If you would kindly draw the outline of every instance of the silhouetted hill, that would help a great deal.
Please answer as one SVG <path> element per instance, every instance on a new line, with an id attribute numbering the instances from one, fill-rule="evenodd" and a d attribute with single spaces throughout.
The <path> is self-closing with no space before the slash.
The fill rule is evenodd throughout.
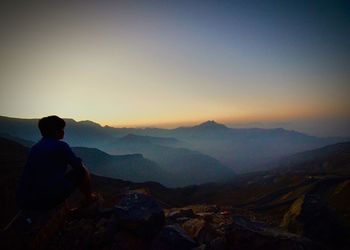
<path id="1" fill-rule="evenodd" d="M 275 170 L 240 175 L 225 183 L 217 183 L 186 187 L 178 190 L 183 198 L 182 202 L 196 204 L 208 203 L 224 206 L 230 206 L 251 211 L 258 214 L 275 225 L 279 225 L 294 233 L 300 234 L 329 246 L 341 245 L 340 250 L 347 244 L 350 234 L 350 204 L 348 198 L 350 194 L 350 168 L 349 143 L 340 143 L 318 149 L 301 153 L 290 157 L 287 165 Z"/>
<path id="2" fill-rule="evenodd" d="M 137 135 L 129 133 L 129 134 L 126 135 L 120 138 L 120 140 L 121 140 L 128 143 L 150 143 L 162 145 L 167 146 L 176 146 L 180 145 L 180 143 L 177 139 L 169 137 L 159 137 L 145 136 Z"/>
<path id="3" fill-rule="evenodd" d="M 259 243 L 264 238 L 264 244 L 274 244 L 277 231 L 273 230 L 275 237 L 255 235 L 263 223 L 249 222 L 248 218 L 265 222 L 274 226 L 279 226 L 290 232 L 306 237 L 331 249 L 346 249 L 349 243 L 350 213 L 349 195 L 350 191 L 350 177 L 347 171 L 349 167 L 348 148 L 348 143 L 343 143 L 300 154 L 307 159 L 335 159 L 329 162 L 337 172 L 328 173 L 320 169 L 319 173 L 314 170 L 310 172 L 293 171 L 293 167 L 287 172 L 266 171 L 237 176 L 228 182 L 188 186 L 183 188 L 170 189 L 154 182 L 137 183 L 97 176 L 93 176 L 94 188 L 106 197 L 107 202 L 112 206 L 125 190 L 137 189 L 152 195 L 163 207 L 172 208 L 167 215 L 167 219 L 176 221 L 191 232 L 202 223 L 201 218 L 208 219 L 210 224 L 218 230 L 220 224 L 225 225 L 225 244 L 240 244 L 235 241 L 240 237 L 240 243 L 249 233 L 249 240 L 245 243 L 254 242 Z M 27 155 L 27 148 L 15 142 L 0 137 L 0 175 L 1 179 L 0 196 L 4 202 L 1 208 L 1 223 L 2 227 L 16 213 L 15 198 L 15 189 Z M 78 149 L 77 152 L 96 164 L 103 164 L 110 161 L 134 158 L 143 159 L 141 155 L 116 157 L 94 149 Z M 70 225 L 75 225 L 75 231 L 85 230 L 87 226 L 94 228 L 102 220 L 99 216 L 95 221 L 90 217 L 77 221 L 72 220 Z M 72 232 L 69 227 L 59 235 L 62 241 L 66 243 Z M 240 226 L 232 228 L 232 224 L 225 224 L 235 214 L 241 217 L 234 219 Z M 180 216 L 188 216 L 189 207 L 196 214 L 186 219 Z M 173 208 L 187 206 L 182 210 Z M 249 227 L 242 231 L 242 225 Z M 341 168 L 337 167 L 338 162 L 342 164 Z M 338 157 L 343 160 L 337 162 Z M 239 230 L 233 232 L 226 230 Z M 242 219 L 244 224 L 239 224 Z M 208 233 L 212 231 L 200 231 Z M 194 238 L 198 241 L 202 238 Z M 104 211 L 101 215 L 106 216 Z"/>
<path id="4" fill-rule="evenodd" d="M 156 181 L 168 185 L 172 181 L 169 174 L 162 169 L 155 163 L 149 160 L 144 158 L 141 154 L 119 155 L 110 155 L 100 150 L 94 148 L 74 147 L 73 150 L 78 156 L 82 158 L 84 162 L 92 172 L 98 175 L 120 179 L 137 182 L 152 181 Z"/>
<path id="5" fill-rule="evenodd" d="M 339 142 L 346 141 L 348 138 L 322 138 L 308 135 L 292 130 L 286 130 L 282 128 L 269 129 L 253 128 L 229 128 L 222 124 L 219 124 L 214 121 L 208 121 L 193 127 L 181 127 L 174 129 L 134 129 L 127 132 L 139 135 L 150 136 L 170 137 L 175 138 L 182 142 L 182 147 L 203 153 L 217 159 L 222 163 L 238 172 L 244 173 L 254 171 L 264 170 L 274 167 L 269 164 L 283 157 L 300 152 L 317 148 Z M 111 133 L 121 134 L 127 129 L 110 128 Z"/>
<path id="6" fill-rule="evenodd" d="M 207 155 L 184 148 L 175 148 L 167 146 L 164 146 L 152 143 L 146 137 L 128 136 L 120 139 L 116 139 L 113 144 L 105 147 L 106 151 L 112 154 L 125 154 L 140 153 L 149 159 L 159 164 L 159 166 L 171 175 L 172 182 L 172 186 L 182 186 L 194 184 L 199 184 L 208 182 L 221 181 L 234 175 L 233 171 L 222 164 L 217 160 Z"/>
<path id="7" fill-rule="evenodd" d="M 210 129 L 227 129 L 229 128 L 222 124 L 220 124 L 218 123 L 213 120 L 209 120 L 205 122 L 193 127 L 193 128 Z"/>
<path id="8" fill-rule="evenodd" d="M 27 157 L 28 149 L 22 145 L 16 142 L 0 137 L 0 200 L 2 204 L 0 212 L 0 225 L 2 229 L 16 213 L 15 192 L 19 179 Z"/>
<path id="9" fill-rule="evenodd" d="M 66 119 L 65 139 L 70 145 L 95 148 L 114 155 L 129 154 L 141 154 L 158 165 L 159 176 L 153 175 L 156 172 L 144 173 L 146 178 L 142 178 L 136 173 L 134 179 L 128 179 L 132 176 L 125 173 L 121 176 L 117 172 L 113 172 L 111 165 L 98 172 L 102 175 L 114 177 L 122 177 L 127 179 L 136 181 L 155 180 L 167 185 L 174 186 L 182 186 L 216 181 L 220 181 L 233 175 L 233 171 L 225 166 L 221 162 L 210 156 L 197 151 L 183 148 L 185 143 L 172 137 L 145 136 L 128 133 L 120 137 L 113 136 L 110 129 L 102 127 L 98 124 L 89 121 L 77 122 L 71 119 Z M 23 139 L 33 138 L 33 135 L 25 134 L 35 130 L 38 135 L 37 120 L 29 120 L 27 124 L 25 120 L 0 117 L 0 128 L 10 135 L 20 135 Z M 129 170 L 132 174 L 137 167 L 133 162 L 133 167 Z M 146 163 L 140 163 L 140 168 Z M 120 129 L 124 131 L 128 131 L 128 129 Z M 153 177 L 150 179 L 145 179 L 149 177 Z"/>
<path id="10" fill-rule="evenodd" d="M 20 138 L 31 141 L 37 141 L 41 136 L 37 126 L 38 122 L 38 119 L 23 119 L 0 116 L 0 132 L 3 133 L 10 135 L 14 137 Z"/>
<path id="11" fill-rule="evenodd" d="M 98 147 L 114 139 L 99 125 L 95 123 L 85 121 L 81 122 L 77 122 L 72 119 L 65 119 L 67 128 L 65 131 L 65 140 L 72 145 L 79 146 L 87 146 Z M 6 133 L 12 136 L 31 141 L 36 142 L 42 137 L 38 128 L 38 119 L 24 119 L 12 118 L 0 116 L 0 130 L 2 133 Z"/>
<path id="12" fill-rule="evenodd" d="M 314 149 L 331 144 L 348 140 L 347 138 L 322 138 L 311 136 L 295 131 L 286 130 L 282 128 L 271 129 L 249 128 L 235 129 L 227 127 L 214 121 L 210 121 L 191 127 L 182 127 L 174 129 L 165 129 L 149 128 L 143 129 L 102 127 L 98 124 L 90 121 L 77 122 L 71 119 L 66 119 L 67 123 L 65 140 L 73 146 L 94 147 L 113 154 L 130 153 L 143 153 L 145 157 L 155 161 L 160 165 L 165 163 L 157 160 L 164 158 L 162 154 L 175 155 L 182 164 L 187 164 L 178 152 L 180 147 L 192 152 L 196 152 L 216 160 L 222 165 L 228 166 L 236 172 L 243 173 L 268 169 L 274 166 L 269 164 L 286 156 L 307 150 Z M 31 141 L 36 141 L 40 138 L 36 119 L 20 119 L 4 117 L 0 117 L 0 131 L 9 135 Z M 139 147 L 143 144 L 152 144 L 147 150 Z M 172 148 L 177 148 L 171 154 Z M 181 168 L 178 163 L 176 168 Z M 165 150 L 162 146 L 166 146 Z"/>
<path id="13" fill-rule="evenodd" d="M 207 121 L 205 122 L 200 124 L 192 127 L 183 127 L 177 128 L 173 130 L 176 133 L 205 133 L 220 132 L 224 132 L 229 130 L 229 128 L 222 124 L 220 124 L 214 121 Z"/>
<path id="14" fill-rule="evenodd" d="M 319 173 L 329 173 L 350 174 L 350 142 L 344 142 L 330 145 L 317 149 L 299 153 L 285 158 L 280 161 L 278 171 L 302 171 L 308 173 L 318 172 Z"/>
<path id="15" fill-rule="evenodd" d="M 91 148 L 85 148 L 79 147 L 74 149 L 75 153 L 79 156 L 83 158 L 90 170 L 98 175 L 92 174 L 92 178 L 94 190 L 104 193 L 107 200 L 114 200 L 116 195 L 120 194 L 121 190 L 130 189 L 146 188 L 156 198 L 172 206 L 180 205 L 172 200 L 180 200 L 176 192 L 171 189 L 167 188 L 156 182 L 144 181 L 151 180 L 153 175 L 161 179 L 164 172 L 158 169 L 157 165 L 139 155 L 127 155 L 113 156 L 99 150 Z M 15 141 L 0 137 L 0 199 L 2 203 L 0 210 L 0 225 L 2 229 L 17 212 L 16 201 L 16 189 L 24 166 L 26 162 L 29 149 Z M 111 171 L 114 178 L 103 177 L 105 171 Z M 132 179 L 140 179 L 140 183 L 131 182 Z M 168 177 L 165 176 L 162 181 L 166 181 Z M 124 180 L 123 175 L 127 175 Z"/>
<path id="16" fill-rule="evenodd" d="M 6 139 L 17 142 L 18 143 L 22 145 L 27 147 L 31 147 L 34 143 L 33 141 L 26 140 L 21 138 L 10 135 L 6 133 L 0 133 L 0 137 Z"/>
<path id="17" fill-rule="evenodd" d="M 213 129 L 205 129 L 205 133 L 202 128 L 191 127 L 169 132 L 169 135 L 179 139 L 187 143 L 187 147 L 211 156 L 219 160 L 227 166 L 229 166 L 237 172 L 248 172 L 262 170 L 270 168 L 269 163 L 288 155 L 316 148 L 338 142 L 342 139 L 336 138 L 321 138 L 310 136 L 294 131 L 289 131 L 281 128 L 273 129 L 261 129 L 257 128 L 245 129 L 233 129 L 229 128 Z"/>

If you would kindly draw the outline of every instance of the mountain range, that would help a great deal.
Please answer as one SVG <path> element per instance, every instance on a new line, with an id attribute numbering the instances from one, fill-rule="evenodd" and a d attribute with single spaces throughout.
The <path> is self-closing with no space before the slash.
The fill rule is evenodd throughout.
<path id="1" fill-rule="evenodd" d="M 76 122 L 70 119 L 66 119 L 65 139 L 69 144 L 80 148 L 78 152 L 91 168 L 101 175 L 115 177 L 122 177 L 128 180 L 148 181 L 155 180 L 167 186 L 181 186 L 204 183 L 210 181 L 220 181 L 234 175 L 233 171 L 214 158 L 199 152 L 181 147 L 184 144 L 175 138 L 167 137 L 143 136 L 127 133 L 123 134 L 119 137 L 114 136 L 110 130 L 90 121 Z M 37 121 L 32 120 L 8 118 L 0 118 L 0 129 L 1 133 L 5 138 L 14 139 L 19 142 L 28 141 L 27 146 L 32 141 L 36 141 L 41 138 L 36 125 Z M 130 158 L 127 165 L 125 165 L 125 173 L 121 174 L 123 163 L 116 158 L 115 155 L 127 155 L 139 154 L 141 158 L 132 160 L 132 165 Z M 99 160 L 104 155 L 104 162 L 109 162 L 101 167 Z M 139 171 L 144 172 L 140 175 L 134 173 Z M 114 170 L 116 165 L 120 169 Z M 83 150 L 82 147 L 91 148 Z M 102 155 L 102 151 L 107 152 Z"/>
<path id="2" fill-rule="evenodd" d="M 311 136 L 295 131 L 286 130 L 282 128 L 271 129 L 251 128 L 231 128 L 213 121 L 208 121 L 192 127 L 181 127 L 173 129 L 146 128 L 144 129 L 103 127 L 96 123 L 89 121 L 83 121 L 77 122 L 72 119 L 65 119 L 67 124 L 65 131 L 65 140 L 72 146 L 96 148 L 113 155 L 128 154 L 143 154 L 147 158 L 156 163 L 166 171 L 175 173 L 180 169 L 189 169 L 195 166 L 210 169 L 216 166 L 224 171 L 221 176 L 231 175 L 234 173 L 245 173 L 267 169 L 275 166 L 277 160 L 302 151 L 314 149 L 331 144 L 348 140 L 350 138 L 324 138 Z M 4 117 L 0 117 L 0 133 L 29 141 L 36 141 L 41 138 L 37 126 L 37 119 L 23 119 Z M 192 183 L 202 183 L 200 177 L 198 181 Z M 188 180 L 184 180 L 184 184 L 190 184 Z"/>
<path id="3" fill-rule="evenodd" d="M 83 159 L 84 163 L 92 173 L 102 176 L 105 176 L 118 179 L 122 179 L 137 182 L 141 182 L 146 180 L 151 181 L 155 181 L 171 186 L 170 175 L 167 173 L 155 163 L 145 158 L 140 154 L 115 155 L 111 155 L 104 152 L 95 148 L 73 147 L 73 151 L 77 155 Z M 173 183 L 177 182 L 174 178 Z"/>
<path id="4" fill-rule="evenodd" d="M 215 209 L 221 211 L 227 220 L 227 212 L 261 222 L 252 225 L 258 226 L 263 222 L 275 227 L 311 240 L 316 243 L 324 246 L 324 249 L 347 249 L 349 243 L 350 215 L 349 205 L 350 183 L 349 175 L 350 163 L 350 142 L 330 145 L 313 150 L 298 153 L 280 160 L 278 167 L 270 170 L 237 175 L 226 181 L 196 185 L 179 188 L 167 188 L 155 182 L 132 182 L 120 179 L 115 179 L 93 175 L 94 189 L 102 194 L 105 198 L 107 203 L 113 204 L 120 193 L 130 189 L 137 190 L 144 190 L 166 208 L 184 207 L 194 209 Z M 0 219 L 2 227 L 16 213 L 15 196 L 16 187 L 28 153 L 28 148 L 12 140 L 0 138 L 0 197 L 3 202 Z M 131 166 L 133 161 L 140 164 L 147 163 L 149 169 L 157 169 L 157 165 L 145 159 L 140 155 L 112 156 L 96 149 L 86 148 L 74 148 L 77 154 L 84 155 L 88 163 L 97 166 L 96 172 L 105 165 L 107 169 Z M 88 221 L 94 225 L 92 220 L 80 221 L 78 227 L 83 227 Z M 250 241 L 257 241 L 260 236 L 251 236 Z M 210 216 L 202 211 L 203 216 Z"/>

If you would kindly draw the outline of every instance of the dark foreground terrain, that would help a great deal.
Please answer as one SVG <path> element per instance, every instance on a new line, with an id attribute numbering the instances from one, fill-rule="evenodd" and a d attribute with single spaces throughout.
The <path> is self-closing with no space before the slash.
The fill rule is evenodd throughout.
<path id="1" fill-rule="evenodd" d="M 137 183 L 97 176 L 93 176 L 94 188 L 101 196 L 98 202 L 89 206 L 83 204 L 78 193 L 74 194 L 64 206 L 41 214 L 21 214 L 8 230 L 1 232 L 1 249 L 85 249 L 151 249 L 155 250 L 180 249 L 207 249 L 211 250 L 236 249 L 348 249 L 350 236 L 350 143 L 341 143 L 284 158 L 274 170 L 237 176 L 227 182 L 198 185 L 174 189 L 167 188 L 155 182 Z M 15 189 L 26 158 L 28 149 L 20 144 L 7 139 L 0 139 L 0 198 L 2 202 L 0 214 L 0 224 L 3 229 L 18 212 L 15 202 Z M 24 219 L 31 217 L 31 224 Z"/>

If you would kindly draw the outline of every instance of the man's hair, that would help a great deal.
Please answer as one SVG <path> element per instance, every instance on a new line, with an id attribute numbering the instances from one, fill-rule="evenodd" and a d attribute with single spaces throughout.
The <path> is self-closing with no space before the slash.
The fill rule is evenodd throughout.
<path id="1" fill-rule="evenodd" d="M 58 132 L 63 129 L 64 129 L 65 125 L 65 121 L 61 118 L 55 115 L 52 116 L 44 117 L 39 120 L 38 125 L 40 131 L 43 137 L 55 137 L 57 133 Z"/>

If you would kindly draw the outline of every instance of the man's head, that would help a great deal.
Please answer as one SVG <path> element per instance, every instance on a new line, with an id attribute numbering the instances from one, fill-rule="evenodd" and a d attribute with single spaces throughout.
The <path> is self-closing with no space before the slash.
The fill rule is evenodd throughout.
<path id="1" fill-rule="evenodd" d="M 46 137 L 56 139 L 63 139 L 64 135 L 64 133 L 65 121 L 61 118 L 57 116 L 53 115 L 55 116 L 50 116 L 41 118 L 39 121 L 38 126 L 41 133 L 43 137 Z"/>

